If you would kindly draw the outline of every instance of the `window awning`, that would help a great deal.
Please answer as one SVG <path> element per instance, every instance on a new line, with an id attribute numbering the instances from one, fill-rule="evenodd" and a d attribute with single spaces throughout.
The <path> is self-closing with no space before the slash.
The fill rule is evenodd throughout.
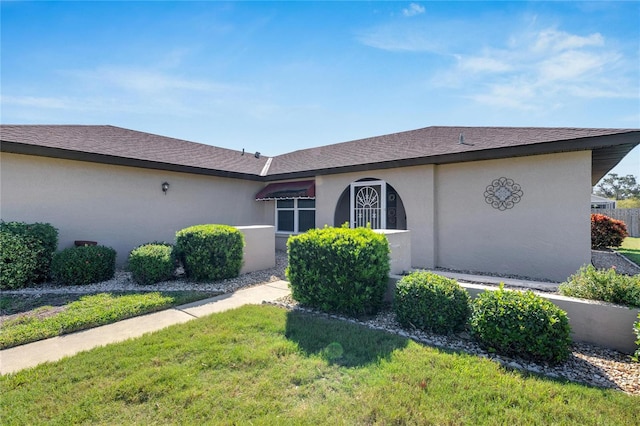
<path id="1" fill-rule="evenodd" d="M 315 180 L 306 180 L 304 181 L 300 181 L 273 183 L 268 185 L 256 194 L 256 201 L 267 200 L 303 198 L 315 198 Z"/>

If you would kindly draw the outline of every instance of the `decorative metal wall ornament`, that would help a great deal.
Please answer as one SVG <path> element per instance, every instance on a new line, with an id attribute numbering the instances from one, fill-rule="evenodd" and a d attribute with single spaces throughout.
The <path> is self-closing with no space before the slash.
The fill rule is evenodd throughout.
<path id="1" fill-rule="evenodd" d="M 516 203 L 520 202 L 523 195 L 523 192 L 520 185 L 514 182 L 512 179 L 502 177 L 494 180 L 484 191 L 485 201 L 494 208 L 502 211 L 513 208 Z"/>

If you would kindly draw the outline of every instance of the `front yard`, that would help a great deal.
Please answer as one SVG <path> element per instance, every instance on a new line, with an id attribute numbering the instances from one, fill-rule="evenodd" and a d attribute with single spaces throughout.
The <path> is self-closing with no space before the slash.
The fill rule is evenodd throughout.
<path id="1" fill-rule="evenodd" d="M 630 260 L 636 264 L 640 266 L 640 237 L 627 237 L 623 242 L 622 246 L 616 250 L 622 254 Z"/>
<path id="2" fill-rule="evenodd" d="M 4 424 L 206 424 L 514 424 L 635 424 L 640 403 L 638 397 L 504 369 L 495 363 L 472 355 L 444 351 L 424 346 L 403 337 L 354 324 L 272 306 L 247 306 L 179 325 L 133 340 L 96 349 L 76 356 L 0 378 L 3 393 L 0 404 Z"/>

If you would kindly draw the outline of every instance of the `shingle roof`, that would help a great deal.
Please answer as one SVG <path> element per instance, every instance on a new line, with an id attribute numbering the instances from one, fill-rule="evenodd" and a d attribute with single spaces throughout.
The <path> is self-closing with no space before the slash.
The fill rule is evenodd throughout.
<path id="1" fill-rule="evenodd" d="M 0 136 L 3 151 L 162 169 L 254 179 L 273 180 L 314 176 L 322 174 L 426 164 L 438 164 L 570 151 L 591 150 L 593 167 L 592 180 L 594 184 L 640 142 L 640 129 L 535 128 L 527 127 L 430 127 L 296 151 L 275 157 L 269 163 L 264 156 L 257 158 L 251 154 L 167 137 L 110 126 L 52 125 L 0 125 Z M 465 143 L 460 143 L 461 134 Z"/>
<path id="2" fill-rule="evenodd" d="M 269 171 L 269 175 L 274 175 L 330 169 L 334 171 L 338 168 L 387 163 L 391 167 L 403 164 L 435 164 L 493 158 L 502 158 L 507 156 L 557 152 L 568 150 L 593 149 L 593 142 L 599 141 L 600 145 L 606 146 L 612 142 L 600 139 L 607 136 L 635 133 L 635 144 L 640 143 L 640 129 L 612 129 L 483 127 L 434 127 L 425 128 L 292 152 L 274 158 Z M 520 154 L 513 148 L 520 148 Z M 464 143 L 460 143 L 461 134 Z"/>
<path id="3" fill-rule="evenodd" d="M 3 143 L 3 150 L 34 152 L 42 155 L 119 164 L 122 162 L 145 167 L 175 169 L 176 167 L 195 172 L 219 172 L 218 174 L 259 176 L 267 160 L 264 156 L 257 158 L 252 154 L 232 150 L 106 125 L 1 125 L 0 130 L 0 138 Z M 8 141 L 14 145 L 6 147 Z"/>

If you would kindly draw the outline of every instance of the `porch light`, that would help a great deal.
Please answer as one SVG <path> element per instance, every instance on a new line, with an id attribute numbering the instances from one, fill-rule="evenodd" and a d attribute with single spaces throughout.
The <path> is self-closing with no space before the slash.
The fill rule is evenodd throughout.
<path id="1" fill-rule="evenodd" d="M 167 192 L 170 186 L 171 185 L 167 182 L 163 182 L 161 187 L 164 194 L 166 195 Z"/>

